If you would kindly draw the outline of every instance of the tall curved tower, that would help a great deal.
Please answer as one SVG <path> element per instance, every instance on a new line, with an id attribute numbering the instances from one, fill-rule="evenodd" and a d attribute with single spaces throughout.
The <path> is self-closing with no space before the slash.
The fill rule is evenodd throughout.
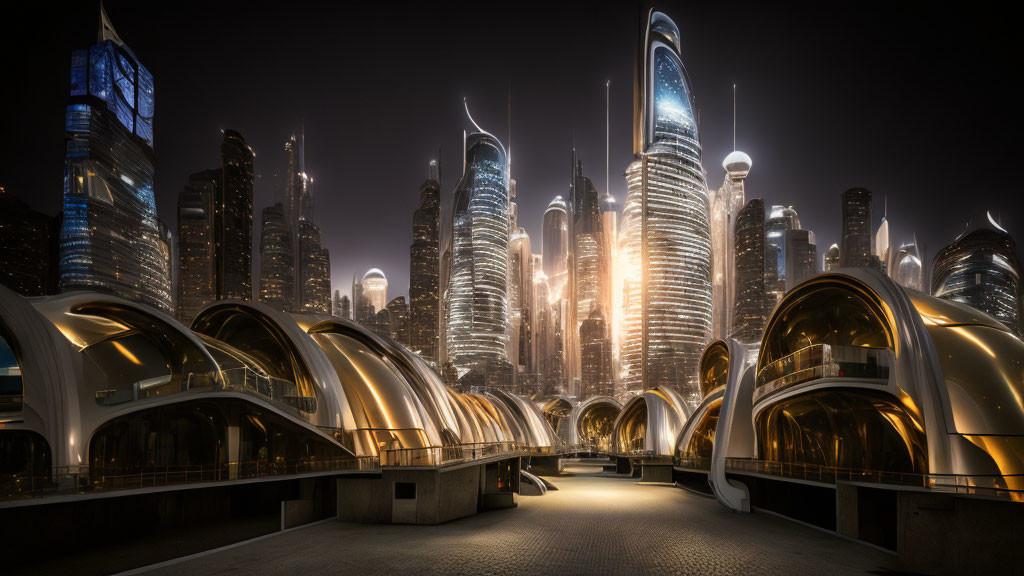
<path id="1" fill-rule="evenodd" d="M 707 187 L 701 163 L 701 150 L 689 79 L 682 63 L 679 30 L 667 15 L 652 10 L 649 14 L 638 62 L 634 117 L 634 160 L 627 169 L 627 196 L 624 208 L 621 240 L 624 265 L 624 331 L 621 367 L 627 391 L 667 385 L 685 393 L 695 389 L 697 363 L 712 326 L 711 244 Z"/>
<path id="2" fill-rule="evenodd" d="M 446 347 L 448 359 L 462 376 L 474 369 L 483 375 L 487 384 L 494 386 L 510 367 L 508 360 L 509 338 L 507 328 L 508 304 L 507 296 L 509 240 L 509 181 L 505 148 L 497 139 L 472 122 L 478 131 L 466 135 L 464 172 L 455 190 L 450 245 L 451 256 L 446 295 Z"/>

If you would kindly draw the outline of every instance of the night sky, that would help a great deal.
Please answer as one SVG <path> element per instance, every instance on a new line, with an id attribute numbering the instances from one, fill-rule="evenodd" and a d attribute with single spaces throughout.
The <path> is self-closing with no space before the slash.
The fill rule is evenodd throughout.
<path id="1" fill-rule="evenodd" d="M 380 266 L 389 278 L 391 297 L 407 293 L 412 216 L 428 163 L 441 149 L 444 211 L 450 210 L 451 192 L 460 175 L 464 96 L 478 124 L 507 143 L 510 86 L 512 175 L 518 182 L 520 217 L 539 253 L 541 213 L 553 196 L 568 191 L 572 142 L 599 190 L 605 190 L 605 80 L 611 80 L 611 191 L 621 202 L 625 195 L 624 171 L 631 159 L 633 61 L 640 9 L 639 5 L 478 3 L 459 6 L 331 3 L 189 2 L 161 3 L 110 0 L 104 4 L 116 30 L 155 77 L 156 196 L 159 216 L 174 228 L 176 199 L 189 174 L 218 165 L 221 128 L 238 129 L 256 151 L 254 287 L 258 286 L 259 219 L 283 173 L 285 138 L 304 124 L 307 171 L 315 178 L 316 218 L 332 256 L 333 287 L 347 294 L 353 273 Z M 746 195 L 796 207 L 804 227 L 816 232 L 819 255 L 840 237 L 840 192 L 857 185 L 876 192 L 875 227 L 886 195 L 893 244 L 910 239 L 915 231 L 931 257 L 961 231 L 971 210 L 990 209 L 1019 240 L 1024 224 L 1017 166 L 1021 155 L 1019 97 L 1012 86 L 1020 68 L 1016 30 L 1006 12 L 975 3 L 897 7 L 852 2 L 842 9 L 803 5 L 667 2 L 656 5 L 677 23 L 696 101 L 709 186 L 722 185 L 721 161 L 732 148 L 732 84 L 738 84 L 738 147 L 754 159 Z M 70 51 L 95 43 L 99 4 L 90 0 L 36 8 L 5 21 L 0 185 L 45 213 L 57 213 L 62 192 L 64 107 L 68 100 Z"/>

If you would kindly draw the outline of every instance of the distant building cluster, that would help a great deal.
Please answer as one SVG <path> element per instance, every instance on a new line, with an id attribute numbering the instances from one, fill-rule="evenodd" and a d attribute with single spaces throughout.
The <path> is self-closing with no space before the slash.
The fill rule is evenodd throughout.
<path id="1" fill-rule="evenodd" d="M 638 49 L 632 161 L 625 169 L 625 201 L 619 208 L 607 176 L 600 191 L 572 149 L 568 189 L 557 191 L 543 213 L 541 237 L 532 239 L 519 220 L 519 191 L 505 144 L 473 121 L 467 104 L 462 170 L 452 191 L 451 211 L 442 217 L 442 181 L 438 161 L 429 162 L 412 222 L 408 296 L 390 297 L 386 273 L 375 267 L 353 277 L 349 294 L 331 287 L 331 259 L 315 217 L 314 179 L 307 173 L 303 130 L 282 142 L 286 170 L 276 183 L 274 203 L 260 210 L 258 279 L 253 277 L 255 153 L 238 130 L 223 130 L 218 165 L 189 175 L 177 198 L 177 230 L 169 230 L 158 217 L 154 197 L 154 78 L 115 31 L 101 8 L 98 43 L 72 53 L 70 97 L 65 112 L 65 158 L 62 212 L 55 217 L 36 212 L 0 187 L 0 282 L 22 295 L 39 296 L 77 290 L 101 291 L 155 307 L 187 324 L 218 300 L 255 300 L 281 311 L 349 319 L 415 352 L 451 384 L 542 397 L 623 397 L 654 388 L 671 389 L 689 402 L 699 401 L 698 362 L 710 340 L 731 338 L 745 345 L 758 345 L 773 311 L 786 295 L 821 272 L 863 267 L 881 271 L 900 286 L 975 307 L 1021 335 L 1021 269 L 1013 238 L 990 213 L 972 220 L 962 235 L 936 253 L 929 269 L 924 248 L 911 233 L 896 241 L 885 212 L 877 221 L 872 210 L 879 199 L 866 187 L 842 191 L 840 241 L 820 250 L 814 231 L 805 228 L 795 207 L 750 197 L 747 183 L 753 159 L 735 148 L 722 162 L 726 178 L 716 190 L 707 186 L 691 82 L 683 62 L 680 30 L 665 14 L 651 11 Z"/>

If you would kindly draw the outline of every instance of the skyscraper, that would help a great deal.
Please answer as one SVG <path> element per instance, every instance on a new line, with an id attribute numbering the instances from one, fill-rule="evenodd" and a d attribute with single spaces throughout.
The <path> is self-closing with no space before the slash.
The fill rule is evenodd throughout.
<path id="1" fill-rule="evenodd" d="M 605 260 L 603 252 L 605 247 L 600 206 L 600 196 L 591 180 L 583 174 L 582 165 L 577 159 L 573 191 L 573 210 L 574 214 L 572 246 L 573 252 L 575 302 L 577 322 L 581 322 L 589 317 L 592 311 L 600 309 Z"/>
<path id="2" fill-rule="evenodd" d="M 153 149 L 154 84 L 152 75 L 118 36 L 101 7 L 98 40 L 89 50 L 75 50 L 72 55 L 70 100 L 66 112 L 66 153 L 60 255 L 60 290 L 102 290 L 170 312 L 172 305 L 170 274 L 161 246 L 153 190 L 155 156 Z"/>
<path id="3" fill-rule="evenodd" d="M 410 331 L 409 316 L 409 307 L 404 296 L 398 296 L 387 303 L 386 308 L 390 322 L 391 338 L 395 341 L 405 346 L 409 346 Z"/>
<path id="4" fill-rule="evenodd" d="M 439 347 L 438 336 L 440 317 L 440 264 L 439 260 L 440 244 L 440 178 L 437 160 L 429 162 L 427 180 L 420 186 L 420 204 L 413 217 L 413 242 L 410 248 L 410 348 L 431 363 L 439 364 Z"/>
<path id="5" fill-rule="evenodd" d="M 523 228 L 519 228 L 511 235 L 509 247 L 509 324 L 512 347 L 511 359 L 519 374 L 526 376 L 536 372 L 533 353 L 533 321 L 534 273 L 530 237 Z"/>
<path id="6" fill-rule="evenodd" d="M 828 272 L 839 267 L 840 257 L 840 249 L 838 244 L 833 243 L 825 253 L 823 257 L 823 271 Z"/>
<path id="7" fill-rule="evenodd" d="M 387 296 L 388 286 L 387 278 L 381 270 L 377 268 L 372 268 L 363 275 L 360 285 L 361 300 L 365 301 L 365 305 L 369 306 L 374 314 L 385 308 L 388 300 Z"/>
<path id="8" fill-rule="evenodd" d="M 726 337 L 732 332 L 734 308 L 736 295 L 735 236 L 734 231 L 738 214 L 745 204 L 745 193 L 744 184 L 753 163 L 748 155 L 739 151 L 732 151 L 724 160 L 722 165 L 726 172 L 725 179 L 720 189 L 711 191 L 710 205 L 711 213 L 713 320 L 713 337 L 718 338 Z"/>
<path id="9" fill-rule="evenodd" d="M 334 291 L 332 298 L 331 314 L 336 317 L 344 317 L 342 313 L 342 296 L 339 289 Z"/>
<path id="10" fill-rule="evenodd" d="M 800 222 L 796 210 L 791 206 L 786 207 L 778 205 L 773 205 L 765 223 L 765 277 L 766 309 L 770 312 L 785 293 L 787 289 L 787 272 L 786 235 L 789 230 L 800 229 Z"/>
<path id="11" fill-rule="evenodd" d="M 786 255 L 786 291 L 792 290 L 796 286 L 816 274 L 817 270 L 817 253 L 815 236 L 813 232 L 802 229 L 794 229 L 785 231 Z"/>
<path id="12" fill-rule="evenodd" d="M 221 182 L 217 189 L 214 220 L 216 264 L 216 293 L 218 299 L 233 299 L 250 300 L 252 296 L 252 253 L 254 154 L 240 133 L 226 129 L 221 147 Z"/>
<path id="13" fill-rule="evenodd" d="M 339 308 L 340 313 L 338 314 L 341 318 L 348 319 L 352 319 L 351 302 L 350 298 L 346 295 L 342 295 L 340 299 L 340 303 Z"/>
<path id="14" fill-rule="evenodd" d="M 446 289 L 446 348 L 448 359 L 461 374 L 476 372 L 483 375 L 485 384 L 496 385 L 510 380 L 511 365 L 508 358 L 509 337 L 507 330 L 508 302 L 507 298 L 509 239 L 509 179 L 505 148 L 495 137 L 481 129 L 470 117 L 467 106 L 467 116 L 477 130 L 465 137 L 463 174 L 455 189 L 451 232 L 449 236 L 451 260 Z"/>
<path id="15" fill-rule="evenodd" d="M 763 199 L 756 198 L 751 200 L 738 212 L 734 231 L 735 241 L 735 269 L 736 295 L 734 307 L 732 337 L 743 343 L 755 343 L 760 341 L 767 317 L 765 283 L 765 212 Z"/>
<path id="16" fill-rule="evenodd" d="M 550 278 L 563 273 L 567 270 L 569 246 L 568 229 L 568 205 L 562 196 L 555 196 L 545 211 L 542 224 L 542 252 L 544 268 L 544 273 Z"/>
<path id="17" fill-rule="evenodd" d="M 886 269 L 891 278 L 903 287 L 920 291 L 925 291 L 923 257 L 922 252 L 915 238 L 913 242 L 903 244 L 891 254 Z"/>
<path id="18" fill-rule="evenodd" d="M 712 314 L 711 274 L 711 242 L 707 188 L 701 164 L 701 149 L 688 76 L 682 63 L 679 29 L 664 13 L 650 11 L 639 57 L 634 115 L 634 160 L 626 171 L 628 192 L 623 215 L 623 259 L 627 262 L 624 282 L 625 332 L 621 360 L 627 390 L 667 385 L 687 393 L 696 391 L 695 378 L 700 355 L 711 332 Z"/>
<path id="19" fill-rule="evenodd" d="M 0 282 L 15 292 L 27 296 L 39 296 L 55 293 L 57 288 L 57 244 L 59 225 L 57 219 L 33 210 L 20 200 L 0 186 Z"/>
<path id="20" fill-rule="evenodd" d="M 845 267 L 869 267 L 872 263 L 872 253 L 871 206 L 872 194 L 870 190 L 859 188 L 854 188 L 845 191 L 842 196 L 842 227 L 840 249 L 840 266 Z"/>
<path id="21" fill-rule="evenodd" d="M 216 299 L 216 277 L 214 230 L 215 199 L 219 196 L 217 190 L 220 184 L 220 170 L 205 170 L 191 175 L 179 196 L 177 205 L 178 215 L 178 291 L 177 318 L 187 325 L 204 306 Z"/>
<path id="22" fill-rule="evenodd" d="M 1001 227 L 990 214 L 986 213 L 984 217 L 976 216 L 966 229 L 953 243 L 939 251 L 933 262 L 932 283 L 932 292 L 937 297 L 964 303 L 994 317 L 1019 336 L 1022 334 L 1021 315 L 1021 269 L 1015 246 L 1015 242 L 1006 230 Z"/>
<path id="23" fill-rule="evenodd" d="M 305 312 L 330 314 L 330 264 L 329 253 L 327 249 L 322 248 L 322 239 L 320 230 L 311 220 L 300 219 L 298 223 L 299 227 L 300 291 L 299 310 Z"/>
<path id="24" fill-rule="evenodd" d="M 288 311 L 294 309 L 294 277 L 295 269 L 291 233 L 282 204 L 278 203 L 264 209 L 262 213 L 262 229 L 260 245 L 261 269 L 259 296 L 260 301 L 276 309 Z"/>
<path id="25" fill-rule="evenodd" d="M 603 310 L 595 305 L 593 311 L 580 323 L 581 369 L 579 399 L 583 400 L 596 395 L 611 396 L 615 393 L 612 371 L 612 356 L 611 341 Z"/>

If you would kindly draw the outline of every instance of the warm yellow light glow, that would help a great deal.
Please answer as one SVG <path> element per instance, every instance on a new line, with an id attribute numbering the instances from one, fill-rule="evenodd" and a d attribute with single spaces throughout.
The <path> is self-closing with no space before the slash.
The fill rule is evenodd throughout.
<path id="1" fill-rule="evenodd" d="M 949 329 L 959 334 L 973 343 L 983 350 L 990 356 L 995 359 L 996 355 L 994 351 L 977 337 L 966 330 L 965 328 L 957 326 L 958 327 L 950 327 Z"/>
<path id="2" fill-rule="evenodd" d="M 131 362 L 136 365 L 142 365 L 142 362 L 131 352 L 119 342 L 113 340 L 112 345 L 127 359 Z"/>

